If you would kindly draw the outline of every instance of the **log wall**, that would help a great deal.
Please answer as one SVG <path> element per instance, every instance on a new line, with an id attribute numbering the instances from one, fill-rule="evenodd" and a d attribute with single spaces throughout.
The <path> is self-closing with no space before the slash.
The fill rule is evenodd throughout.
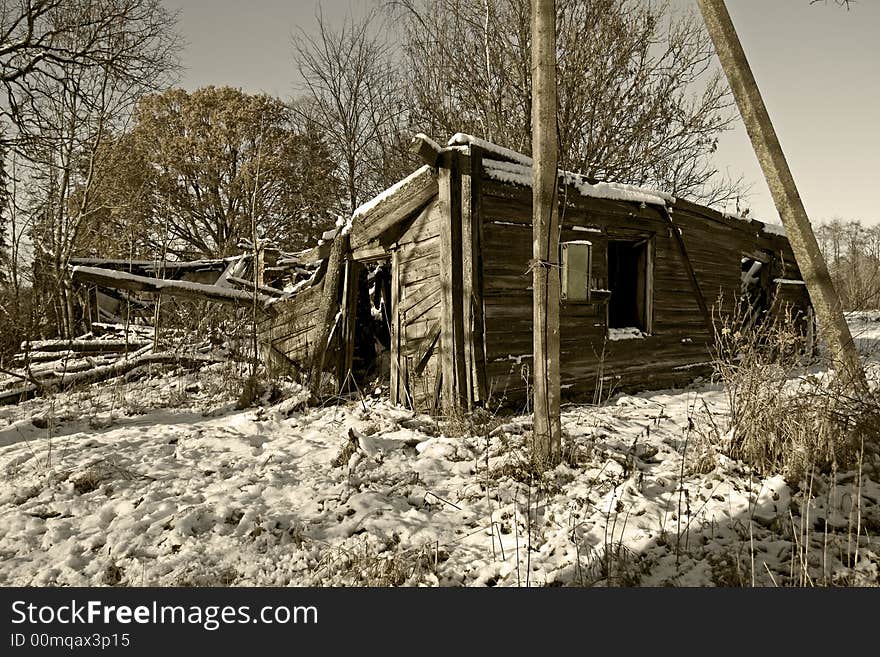
<path id="1" fill-rule="evenodd" d="M 592 244 L 592 277 L 594 289 L 605 289 L 608 284 L 607 246 L 609 239 L 648 240 L 653 258 L 653 304 L 650 335 L 641 339 L 607 340 L 607 294 L 594 294 L 590 302 L 562 302 L 560 317 L 561 380 L 564 397 L 591 400 L 621 389 L 645 389 L 686 383 L 707 370 L 712 332 L 688 273 L 682 250 L 672 231 L 678 229 L 709 314 L 731 311 L 740 293 L 742 257 L 757 251 L 768 259 L 772 277 L 798 279 L 800 275 L 786 239 L 762 233 L 753 225 L 686 202 L 677 202 L 671 215 L 672 226 L 659 207 L 584 197 L 571 190 L 561 211 L 562 241 L 589 240 Z M 524 400 L 532 369 L 532 278 L 528 267 L 532 256 L 531 190 L 491 181 L 482 182 L 482 280 L 485 314 L 486 371 L 491 397 L 516 403 Z M 781 285 L 786 301 L 804 306 L 803 286 Z"/>

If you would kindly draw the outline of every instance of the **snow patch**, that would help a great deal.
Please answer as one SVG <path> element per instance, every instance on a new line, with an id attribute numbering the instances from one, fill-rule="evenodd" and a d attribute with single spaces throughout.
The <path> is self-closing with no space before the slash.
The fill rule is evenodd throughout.
<path id="1" fill-rule="evenodd" d="M 658 191 L 626 184 L 604 182 L 590 183 L 581 175 L 560 170 L 559 175 L 565 183 L 574 186 L 581 196 L 664 206 L 675 202 L 674 196 Z M 532 186 L 532 167 L 521 164 L 488 159 L 482 161 L 486 174 L 493 179 L 505 183 L 528 187 Z"/>
<path id="2" fill-rule="evenodd" d="M 784 226 L 780 224 L 770 223 L 764 223 L 762 227 L 763 232 L 780 236 L 787 237 L 787 232 Z"/>
<path id="3" fill-rule="evenodd" d="M 622 328 L 608 328 L 608 340 L 615 341 L 637 339 L 643 339 L 648 335 L 636 327 L 624 327 Z"/>

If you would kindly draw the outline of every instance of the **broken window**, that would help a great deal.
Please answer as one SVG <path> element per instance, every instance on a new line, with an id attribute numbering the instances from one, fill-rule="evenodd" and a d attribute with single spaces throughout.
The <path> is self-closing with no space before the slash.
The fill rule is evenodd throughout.
<path id="1" fill-rule="evenodd" d="M 633 328 L 646 333 L 651 333 L 652 279 L 651 245 L 648 239 L 640 240 L 608 240 L 608 284 L 611 294 L 608 304 L 608 329 Z"/>
<path id="2" fill-rule="evenodd" d="M 746 255 L 741 260 L 741 275 L 740 314 L 744 329 L 751 328 L 763 318 L 770 306 L 768 289 L 769 273 L 770 266 L 767 262 L 754 256 Z"/>

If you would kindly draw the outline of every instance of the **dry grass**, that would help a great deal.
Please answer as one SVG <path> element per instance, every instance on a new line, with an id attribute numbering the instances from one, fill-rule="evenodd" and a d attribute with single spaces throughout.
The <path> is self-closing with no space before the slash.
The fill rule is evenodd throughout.
<path id="1" fill-rule="evenodd" d="M 783 314 L 746 328 L 740 313 L 729 317 L 716 318 L 716 340 L 713 357 L 715 379 L 723 384 L 729 404 L 730 414 L 726 426 L 713 424 L 703 432 L 704 452 L 716 449 L 748 464 L 763 474 L 779 472 L 791 482 L 800 483 L 814 468 L 823 473 L 855 466 L 862 444 L 880 440 L 880 406 L 874 398 L 859 398 L 829 369 L 822 370 L 827 362 L 809 363 L 805 339 L 791 315 Z M 812 373 L 805 368 L 813 365 Z"/>

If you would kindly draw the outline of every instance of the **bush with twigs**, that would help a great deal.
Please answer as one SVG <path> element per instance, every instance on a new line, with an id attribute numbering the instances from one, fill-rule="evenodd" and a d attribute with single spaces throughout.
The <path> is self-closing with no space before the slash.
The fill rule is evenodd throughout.
<path id="1" fill-rule="evenodd" d="M 790 312 L 766 313 L 756 321 L 747 321 L 747 313 L 741 310 L 728 315 L 715 315 L 714 378 L 724 385 L 730 411 L 727 426 L 715 425 L 710 433 L 716 447 L 731 457 L 744 461 L 762 473 L 780 472 L 790 481 L 796 483 L 815 468 L 820 471 L 838 470 L 854 465 L 865 447 L 876 443 L 880 437 L 880 407 L 876 399 L 854 394 L 849 386 L 830 369 L 825 355 L 812 356 L 801 321 Z"/>

